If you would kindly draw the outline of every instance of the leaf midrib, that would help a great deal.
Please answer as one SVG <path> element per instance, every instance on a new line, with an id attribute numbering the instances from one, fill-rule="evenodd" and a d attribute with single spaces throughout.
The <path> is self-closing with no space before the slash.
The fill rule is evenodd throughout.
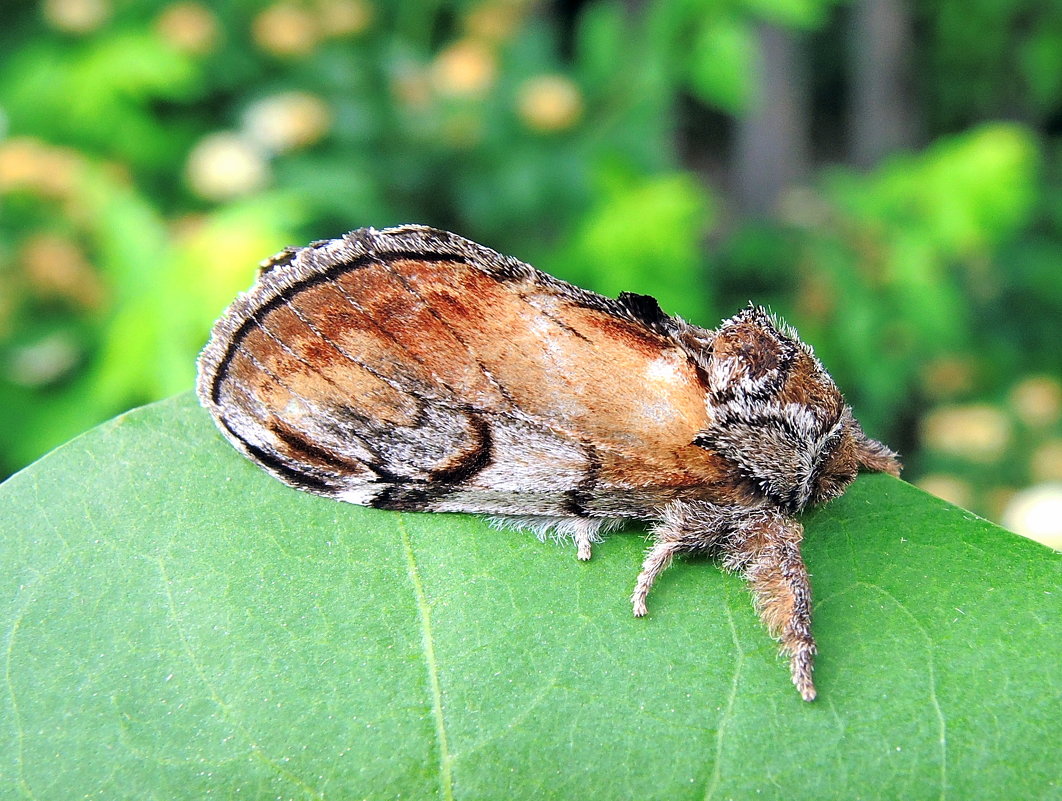
<path id="1" fill-rule="evenodd" d="M 442 705 L 442 696 L 431 621 L 431 611 L 423 586 L 408 529 L 401 514 L 395 513 L 396 524 L 401 536 L 406 559 L 407 571 L 414 593 L 417 606 L 423 651 L 431 696 L 431 703 L 439 752 L 439 775 L 441 797 L 446 801 L 454 801 L 453 790 L 451 759 Z"/>

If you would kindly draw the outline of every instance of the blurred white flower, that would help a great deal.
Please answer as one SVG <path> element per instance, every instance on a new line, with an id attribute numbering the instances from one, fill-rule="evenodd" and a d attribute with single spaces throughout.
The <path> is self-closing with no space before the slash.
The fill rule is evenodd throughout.
<path id="1" fill-rule="evenodd" d="M 1054 424 L 1062 415 L 1062 386 L 1056 378 L 1044 375 L 1027 377 L 1013 387 L 1010 394 L 1010 402 L 1017 416 L 1026 424 L 1032 427 L 1044 427 Z"/>
<path id="2" fill-rule="evenodd" d="M 988 404 L 970 404 L 964 405 L 942 406 L 930 412 L 922 421 L 922 439 L 928 448 L 935 451 L 960 456 L 977 462 L 990 463 L 1000 458 L 1009 444 L 1011 433 L 1009 420 L 1001 410 Z"/>
<path id="3" fill-rule="evenodd" d="M 1002 521 L 1003 525 L 1017 533 L 1040 542 L 1057 550 L 1062 550 L 1062 482 L 1052 482 L 1038 485 L 1017 492 L 1012 498 L 1004 511 Z"/>
<path id="4" fill-rule="evenodd" d="M 61 378 L 77 365 L 80 358 L 80 351 L 76 341 L 68 332 L 56 332 L 32 344 L 13 350 L 8 367 L 8 376 L 13 382 L 26 386 L 40 386 L 49 384 Z"/>
<path id="5" fill-rule="evenodd" d="M 47 22 L 57 29 L 68 33 L 81 34 L 89 33 L 102 25 L 111 14 L 112 8 L 106 0 L 44 0 L 42 8 L 43 15 Z"/>
<path id="6" fill-rule="evenodd" d="M 279 153 L 310 145 L 321 139 L 327 132 L 331 123 L 331 112 L 329 107 L 321 98 L 305 92 L 291 91 L 264 98 L 251 105 L 244 114 L 243 125 L 243 134 L 271 153 Z"/>
<path id="7" fill-rule="evenodd" d="M 239 134 L 228 132 L 218 132 L 205 137 L 193 148 L 186 165 L 186 178 L 193 191 L 204 199 L 216 201 L 226 200 L 258 190 L 268 184 L 271 176 L 265 156 L 257 145 Z"/>

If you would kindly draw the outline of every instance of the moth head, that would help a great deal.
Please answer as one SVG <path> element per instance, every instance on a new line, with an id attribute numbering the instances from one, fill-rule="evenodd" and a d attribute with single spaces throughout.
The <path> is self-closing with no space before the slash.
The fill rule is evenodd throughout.
<path id="1" fill-rule="evenodd" d="M 714 335 L 704 360 L 708 410 L 712 423 L 694 439 L 694 444 L 716 452 L 733 463 L 740 475 L 769 500 L 790 511 L 798 511 L 810 503 L 820 503 L 840 495 L 855 478 L 860 467 L 898 475 L 900 466 L 895 453 L 865 435 L 831 377 L 794 330 L 771 317 L 763 308 L 751 306 L 722 324 Z"/>

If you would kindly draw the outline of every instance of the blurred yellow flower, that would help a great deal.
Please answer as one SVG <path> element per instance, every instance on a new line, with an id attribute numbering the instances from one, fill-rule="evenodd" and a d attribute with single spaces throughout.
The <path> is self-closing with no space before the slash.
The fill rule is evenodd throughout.
<path id="1" fill-rule="evenodd" d="M 543 75 L 526 80 L 519 88 L 517 96 L 517 107 L 519 115 L 528 127 L 541 132 L 553 132 L 571 127 L 581 116 L 583 106 L 581 93 L 576 85 L 569 79 L 561 75 Z"/>
<path id="2" fill-rule="evenodd" d="M 1062 483 L 1051 482 L 1038 485 L 1019 491 L 1012 497 L 1003 514 L 1002 522 L 1004 526 L 1021 535 L 1036 540 L 1057 550 L 1062 550 Z"/>
<path id="3" fill-rule="evenodd" d="M 99 276 L 80 247 L 68 238 L 50 233 L 43 233 L 29 237 L 22 245 L 19 261 L 30 284 L 39 296 L 61 298 L 85 309 L 94 310 L 102 306 L 105 295 L 104 288 Z"/>
<path id="4" fill-rule="evenodd" d="M 331 123 L 331 111 L 325 101 L 315 95 L 299 91 L 291 91 L 264 98 L 251 105 L 244 114 L 243 129 L 245 135 L 270 152 L 279 153 L 310 145 L 320 140 L 327 132 Z"/>
<path id="5" fill-rule="evenodd" d="M 278 3 L 268 7 L 256 16 L 252 24 L 252 32 L 255 43 L 262 49 L 276 56 L 302 56 L 312 52 L 318 43 L 320 33 L 316 18 L 309 10 L 290 3 Z"/>
<path id="6" fill-rule="evenodd" d="M 374 8 L 368 3 L 363 0 L 320 0 L 317 4 L 317 12 L 321 33 L 328 37 L 339 37 L 355 35 L 365 30 L 373 20 L 374 14 Z"/>
<path id="7" fill-rule="evenodd" d="M 937 497 L 964 508 L 969 508 L 973 499 L 973 495 L 970 485 L 958 477 L 946 474 L 931 474 L 921 478 L 915 482 L 916 486 Z"/>
<path id="8" fill-rule="evenodd" d="M 218 132 L 207 136 L 200 140 L 189 156 L 186 166 L 186 178 L 192 190 L 202 198 L 215 201 L 225 200 L 252 192 L 265 186 L 270 181 L 270 172 L 264 156 L 258 147 L 244 137 L 234 133 Z"/>
<path id="9" fill-rule="evenodd" d="M 1001 410 L 988 404 L 942 406 L 932 411 L 923 418 L 921 428 L 922 440 L 929 449 L 983 463 L 992 463 L 1002 456 L 1010 441 L 1011 429 L 1009 420 Z"/>
<path id="10" fill-rule="evenodd" d="M 156 21 L 155 28 L 160 36 L 178 50 L 193 55 L 201 55 L 211 52 L 216 46 L 219 40 L 221 31 L 217 18 L 207 6 L 197 2 L 178 2 L 165 7 Z"/>
<path id="11" fill-rule="evenodd" d="M 1010 403 L 1015 413 L 1022 422 L 1032 427 L 1044 427 L 1052 425 L 1062 417 L 1062 386 L 1056 378 L 1044 375 L 1027 377 L 1014 386 L 1010 394 Z"/>
<path id="12" fill-rule="evenodd" d="M 0 142 L 0 192 L 23 189 L 38 192 L 44 196 L 59 199 L 69 199 L 74 192 L 82 159 L 75 150 L 48 145 L 33 137 L 17 137 Z"/>
<path id="13" fill-rule="evenodd" d="M 464 20 L 464 28 L 471 37 L 497 43 L 501 43 L 510 37 L 520 24 L 524 15 L 526 3 L 515 0 L 496 0 L 492 2 L 486 2 L 470 10 Z"/>
<path id="14" fill-rule="evenodd" d="M 57 29 L 68 33 L 81 34 L 89 33 L 99 28 L 109 17 L 112 11 L 111 4 L 106 0 L 44 0 L 42 7 L 43 16 L 47 22 Z"/>
<path id="15" fill-rule="evenodd" d="M 1030 474 L 1034 481 L 1041 482 L 1062 481 L 1062 439 L 1052 439 L 1042 444 L 1034 450 L 1030 462 Z"/>
<path id="16" fill-rule="evenodd" d="M 497 69 L 496 57 L 493 51 L 483 43 L 470 39 L 464 39 L 453 44 L 441 51 L 433 61 L 431 69 L 432 81 L 437 90 L 443 95 L 459 97 L 472 97 L 484 94 L 493 84 Z"/>

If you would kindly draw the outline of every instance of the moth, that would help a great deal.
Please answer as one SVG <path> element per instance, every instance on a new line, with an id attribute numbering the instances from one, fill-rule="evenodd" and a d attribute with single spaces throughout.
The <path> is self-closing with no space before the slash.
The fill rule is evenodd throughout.
<path id="1" fill-rule="evenodd" d="M 842 494 L 861 468 L 899 475 L 896 453 L 865 435 L 830 376 L 796 332 L 753 304 L 712 330 L 664 313 L 652 297 L 627 292 L 613 299 L 582 289 L 451 233 L 414 224 L 381 230 L 362 228 L 337 239 L 285 250 L 263 263 L 255 284 L 224 311 L 199 359 L 197 392 L 224 435 L 240 452 L 287 485 L 330 498 L 387 510 L 478 513 L 503 524 L 574 541 L 579 559 L 590 559 L 592 544 L 628 520 L 649 521 L 653 539 L 631 597 L 634 614 L 643 617 L 651 585 L 677 554 L 711 555 L 748 580 L 758 613 L 790 661 L 792 679 L 804 700 L 814 699 L 810 584 L 800 549 L 803 530 L 795 514 Z"/>

